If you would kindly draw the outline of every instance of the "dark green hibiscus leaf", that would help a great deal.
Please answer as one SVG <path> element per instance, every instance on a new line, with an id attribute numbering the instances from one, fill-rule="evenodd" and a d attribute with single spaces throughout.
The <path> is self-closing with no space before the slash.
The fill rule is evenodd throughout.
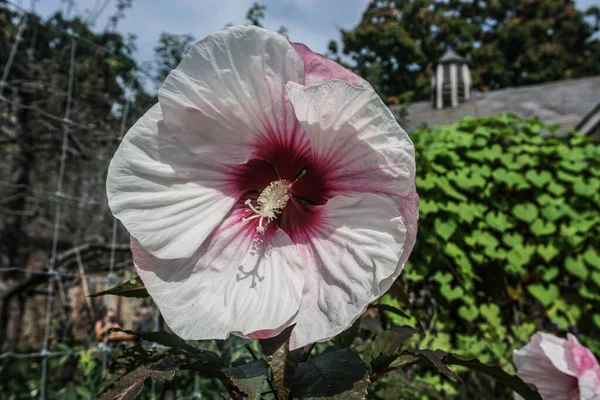
<path id="1" fill-rule="evenodd" d="M 296 371 L 292 388 L 293 399 L 318 399 L 353 400 L 363 399 L 366 395 L 366 391 L 369 384 L 367 367 L 360 357 L 352 351 L 346 349 L 328 348 L 323 353 L 308 361 L 300 363 Z"/>

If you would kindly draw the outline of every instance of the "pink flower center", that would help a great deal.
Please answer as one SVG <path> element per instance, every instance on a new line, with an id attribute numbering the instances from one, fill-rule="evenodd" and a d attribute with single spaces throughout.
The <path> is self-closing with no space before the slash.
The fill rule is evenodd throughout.
<path id="1" fill-rule="evenodd" d="M 329 183 L 326 178 L 326 169 L 318 165 L 312 160 L 307 145 L 301 145 L 297 143 L 285 144 L 278 144 L 270 143 L 259 148 L 255 153 L 255 157 L 247 163 L 236 167 L 230 183 L 243 201 L 247 209 L 242 222 L 248 223 L 254 222 L 258 232 L 264 232 L 268 224 L 274 221 L 291 237 L 306 233 L 315 222 L 319 214 L 316 206 L 325 204 L 330 197 Z"/>

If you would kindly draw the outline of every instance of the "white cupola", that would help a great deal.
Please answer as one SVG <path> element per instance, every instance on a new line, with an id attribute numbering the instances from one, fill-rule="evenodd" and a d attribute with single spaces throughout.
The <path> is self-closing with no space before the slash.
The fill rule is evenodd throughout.
<path id="1" fill-rule="evenodd" d="M 452 50 L 450 48 L 438 61 L 432 77 L 432 100 L 434 108 L 441 109 L 448 107 L 456 108 L 461 103 L 470 100 L 471 82 L 470 74 L 466 59 L 460 56 Z"/>

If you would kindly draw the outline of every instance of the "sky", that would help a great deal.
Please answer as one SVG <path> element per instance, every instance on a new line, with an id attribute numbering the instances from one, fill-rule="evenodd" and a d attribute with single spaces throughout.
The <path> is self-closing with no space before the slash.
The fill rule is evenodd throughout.
<path id="1" fill-rule="evenodd" d="M 162 31 L 177 34 L 192 34 L 197 40 L 222 28 L 227 24 L 244 24 L 246 12 L 256 0 L 133 0 L 133 7 L 127 10 L 125 19 L 119 23 L 118 31 L 136 34 L 138 50 L 135 57 L 140 62 L 152 60 L 154 48 Z M 340 28 L 350 29 L 357 25 L 363 12 L 370 0 L 257 0 L 267 7 L 264 23 L 266 29 L 276 30 L 282 25 L 287 28 L 290 39 L 304 43 L 317 52 L 326 52 L 329 41 L 340 37 Z M 114 13 L 116 0 L 74 0 L 73 14 L 86 15 L 97 6 L 107 1 L 108 5 L 94 26 L 98 31 L 103 29 L 109 16 Z M 56 11 L 65 9 L 66 0 L 9 0 L 26 8 L 31 7 L 31 2 L 35 1 L 35 10 L 47 18 Z M 577 7 L 583 9 L 598 3 L 599 0 L 576 0 Z"/>
<path id="2" fill-rule="evenodd" d="M 153 56 L 153 48 L 156 44 L 161 32 L 177 34 L 191 34 L 199 40 L 207 35 L 223 28 L 228 24 L 239 24 L 246 23 L 245 18 L 246 12 L 256 0 L 133 0 L 133 7 L 127 10 L 125 19 L 119 23 L 118 31 L 136 34 L 138 50 L 136 57 L 139 61 L 151 60 Z M 287 27 L 290 39 L 304 43 L 314 50 L 322 53 L 326 52 L 328 43 L 331 39 L 339 39 L 339 28 L 350 29 L 358 24 L 362 13 L 370 0 L 257 0 L 267 7 L 264 23 L 265 29 L 276 30 L 281 26 Z M 57 10 L 65 9 L 63 0 L 37 0 L 36 11 L 47 17 Z M 73 13 L 84 15 L 96 5 L 107 0 L 76 0 Z M 95 29 L 102 30 L 106 24 L 107 17 L 114 13 L 115 0 L 109 0 L 110 4 L 95 25 Z M 21 5 L 26 8 L 30 7 L 30 0 L 22 0 Z M 18 0 L 10 0 L 18 4 Z"/>

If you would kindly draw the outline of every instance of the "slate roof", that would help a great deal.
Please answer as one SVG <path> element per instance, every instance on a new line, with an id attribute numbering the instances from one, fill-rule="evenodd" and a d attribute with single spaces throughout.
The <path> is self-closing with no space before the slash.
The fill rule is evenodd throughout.
<path id="1" fill-rule="evenodd" d="M 484 93 L 474 91 L 470 100 L 466 103 L 462 103 L 456 108 L 445 108 L 441 110 L 435 110 L 429 101 L 417 102 L 404 107 L 399 105 L 390 107 L 402 127 L 410 133 L 423 125 L 432 126 L 453 123 L 466 116 L 478 117 L 499 115 L 505 113 L 512 113 L 524 118 L 530 118 L 537 117 L 547 125 L 559 125 L 563 131 L 576 127 L 600 102 L 600 75 L 585 78 L 565 80 L 549 83 L 498 90 Z M 407 115 L 401 116 L 402 107 Z"/>
<path id="2" fill-rule="evenodd" d="M 448 49 L 444 54 L 439 60 L 438 63 L 442 64 L 451 63 L 466 63 L 466 59 L 462 57 L 455 52 L 451 49 Z"/>

